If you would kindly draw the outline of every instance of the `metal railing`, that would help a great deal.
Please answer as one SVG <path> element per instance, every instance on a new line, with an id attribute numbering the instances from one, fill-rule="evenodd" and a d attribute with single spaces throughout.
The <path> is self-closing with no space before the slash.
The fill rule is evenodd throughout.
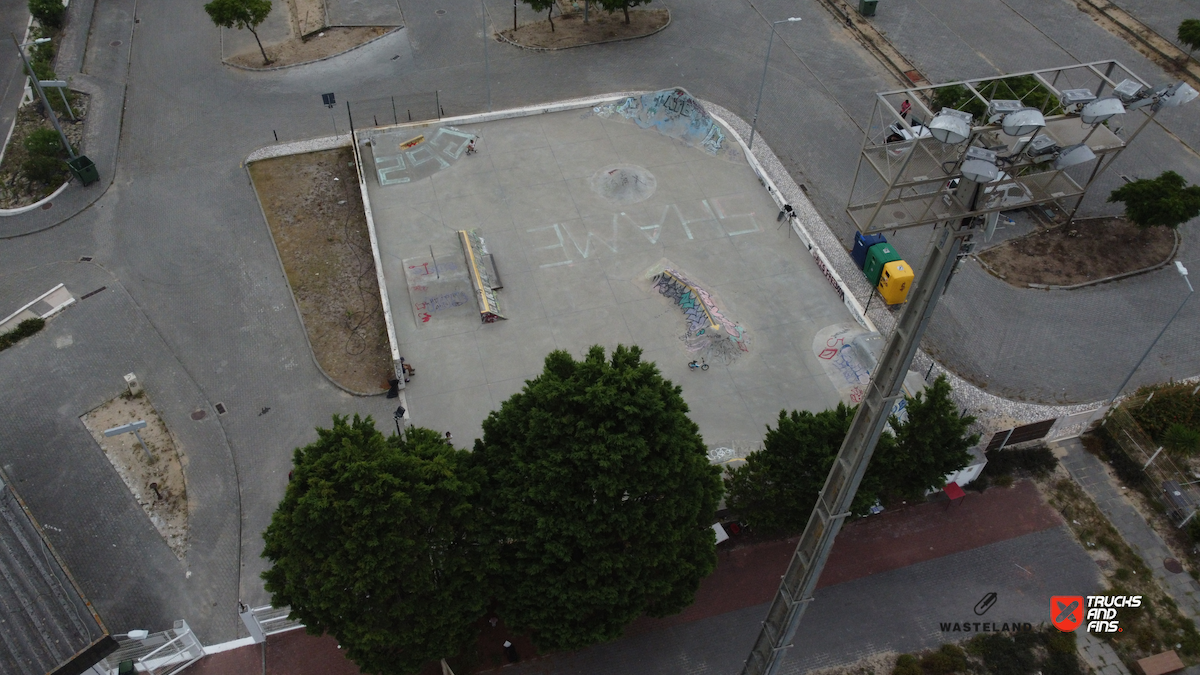
<path id="1" fill-rule="evenodd" d="M 180 671 L 204 656 L 204 648 L 184 620 L 177 620 L 171 630 L 151 634 L 141 639 L 133 639 L 126 637 L 118 639 L 119 648 L 101 661 L 102 666 L 107 672 L 117 673 L 121 662 L 132 661 L 135 665 L 135 672 L 151 675 L 170 675 Z"/>

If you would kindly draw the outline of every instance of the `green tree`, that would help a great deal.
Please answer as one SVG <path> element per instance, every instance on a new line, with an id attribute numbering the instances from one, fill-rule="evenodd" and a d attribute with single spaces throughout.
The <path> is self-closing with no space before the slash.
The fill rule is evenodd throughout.
<path id="1" fill-rule="evenodd" d="M 662 377 L 654 363 L 642 362 L 640 348 L 618 346 L 607 361 L 604 348 L 595 345 L 580 362 L 561 350 L 547 355 L 543 372 L 488 416 L 472 457 L 487 477 L 480 492 L 493 543 L 490 584 L 502 619 L 516 631 L 530 631 L 539 650 L 572 649 L 615 638 L 640 614 L 659 617 L 679 612 L 693 601 L 699 582 L 716 567 L 715 536 L 711 527 L 722 491 L 718 468 L 708 461 L 704 443 L 677 386 Z"/>
<path id="2" fill-rule="evenodd" d="M 56 130 L 43 128 L 31 133 L 22 141 L 26 150 L 30 155 L 56 158 L 65 157 L 65 152 L 60 136 Z"/>
<path id="3" fill-rule="evenodd" d="M 1188 186 L 1184 178 L 1173 171 L 1165 171 L 1155 179 L 1141 179 L 1128 183 L 1113 191 L 1107 199 L 1110 203 L 1123 202 L 1125 206 L 1125 216 L 1140 227 L 1161 225 L 1172 229 L 1200 214 L 1200 186 Z"/>
<path id="4" fill-rule="evenodd" d="M 62 27 L 66 9 L 61 0 L 29 0 L 28 7 L 31 15 L 45 28 L 57 29 Z"/>
<path id="5" fill-rule="evenodd" d="M 1171 425 L 1163 435 L 1162 442 L 1167 448 L 1178 453 L 1189 456 L 1195 454 L 1200 448 L 1200 432 L 1185 425 L 1176 423 Z"/>
<path id="6" fill-rule="evenodd" d="M 264 59 L 264 65 L 270 65 L 270 61 L 266 54 L 256 29 L 268 16 L 272 8 L 272 0 L 214 0 L 203 6 L 216 26 L 227 28 L 248 29 L 254 36 Z"/>
<path id="7" fill-rule="evenodd" d="M 757 531 L 767 534 L 789 534 L 803 531 L 857 409 L 839 403 L 837 407 L 814 414 L 807 411 L 780 412 L 776 428 L 768 427 L 763 449 L 750 454 L 743 465 L 728 472 L 725 478 L 728 507 Z M 865 513 L 877 500 L 880 487 L 878 471 L 865 476 L 856 494 L 852 508 L 856 513 Z M 884 432 L 874 453 L 889 453 L 894 442 L 891 435 Z"/>
<path id="8" fill-rule="evenodd" d="M 483 615 L 487 598 L 478 551 L 478 512 L 472 502 L 478 497 L 479 471 L 470 467 L 469 453 L 449 447 L 437 432 L 421 428 L 408 428 L 405 438 L 382 436 L 371 419 L 334 417 L 332 429 L 317 429 L 318 441 L 295 451 L 293 476 L 266 532 L 264 555 L 273 566 L 262 574 L 275 606 L 289 605 L 311 634 L 331 633 L 365 673 L 414 674 L 428 661 L 455 655 L 474 638 L 473 623 Z"/>
<path id="9" fill-rule="evenodd" d="M 921 498 L 927 491 L 944 487 L 946 475 L 967 466 L 971 458 L 969 449 L 978 443 L 980 435 L 967 432 L 976 419 L 972 416 L 962 416 L 950 397 L 951 387 L 945 375 L 940 375 L 926 390 L 906 399 L 906 419 L 902 424 L 894 415 L 889 422 L 896 434 L 894 446 L 878 448 L 868 473 L 888 496 L 904 498 Z"/>
<path id="10" fill-rule="evenodd" d="M 1178 28 L 1177 35 L 1179 42 L 1185 45 L 1189 48 L 1188 59 L 1190 59 L 1195 49 L 1200 48 L 1200 20 L 1194 19 L 1186 19 L 1181 22 Z"/>
<path id="11" fill-rule="evenodd" d="M 629 8 L 636 7 L 645 4 L 649 4 L 652 0 L 598 0 L 598 4 L 605 10 L 610 13 L 619 9 L 623 10 L 626 25 L 630 23 Z"/>
<path id="12" fill-rule="evenodd" d="M 553 33 L 555 30 L 552 15 L 553 9 L 555 5 L 555 0 L 520 0 L 524 3 L 530 6 L 533 11 L 538 12 L 545 10 L 548 12 L 548 20 Z"/>

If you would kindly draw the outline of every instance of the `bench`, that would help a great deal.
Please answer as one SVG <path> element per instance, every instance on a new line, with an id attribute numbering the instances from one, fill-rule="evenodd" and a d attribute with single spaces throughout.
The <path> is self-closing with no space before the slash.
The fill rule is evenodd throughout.
<path id="1" fill-rule="evenodd" d="M 1163 675 L 1167 673 L 1171 673 L 1184 669 L 1184 664 L 1174 650 L 1165 652 L 1142 659 L 1137 661 L 1138 667 L 1144 675 Z"/>

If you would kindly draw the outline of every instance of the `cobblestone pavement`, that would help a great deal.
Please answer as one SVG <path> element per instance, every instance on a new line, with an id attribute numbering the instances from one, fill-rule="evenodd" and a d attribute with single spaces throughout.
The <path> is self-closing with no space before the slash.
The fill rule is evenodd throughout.
<path id="1" fill-rule="evenodd" d="M 1097 638 L 1085 631 L 1076 631 L 1079 653 L 1083 659 L 1096 675 L 1129 675 L 1129 671 L 1119 659 L 1112 647 L 1107 643 Z"/>

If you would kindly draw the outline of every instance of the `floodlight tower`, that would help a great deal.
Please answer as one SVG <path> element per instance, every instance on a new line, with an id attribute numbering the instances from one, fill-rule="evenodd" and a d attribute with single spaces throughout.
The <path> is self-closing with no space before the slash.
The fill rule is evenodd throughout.
<path id="1" fill-rule="evenodd" d="M 1022 97 L 1005 82 L 1010 76 L 959 82 L 974 98 L 958 107 L 989 111 L 978 127 L 971 113 L 945 108 L 934 115 L 926 104 L 944 84 L 880 93 L 867 132 L 847 212 L 863 234 L 928 225 L 934 226 L 931 247 L 850 426 L 744 668 L 742 675 L 775 675 L 798 628 L 842 523 L 851 514 L 850 507 L 895 400 L 902 396 L 901 385 L 937 303 L 958 260 L 969 251 L 970 241 L 989 214 L 1008 208 L 1014 191 L 1023 207 L 1085 196 L 1087 187 L 1127 144 L 1101 123 L 1119 112 L 1110 104 L 1086 108 L 1108 86 L 1120 97 L 1122 87 L 1133 93 L 1120 100 L 1123 110 L 1151 106 L 1150 118 L 1163 105 L 1177 105 L 1195 98 L 1196 92 L 1183 83 L 1152 89 L 1114 60 L 1020 74 L 1036 79 L 1041 109 L 999 95 Z M 1081 184 L 1067 170 L 1096 162 L 1089 178 Z M 898 112 L 902 99 L 913 103 L 908 120 Z M 1129 76 L 1119 84 L 1114 77 L 1118 68 Z"/>

